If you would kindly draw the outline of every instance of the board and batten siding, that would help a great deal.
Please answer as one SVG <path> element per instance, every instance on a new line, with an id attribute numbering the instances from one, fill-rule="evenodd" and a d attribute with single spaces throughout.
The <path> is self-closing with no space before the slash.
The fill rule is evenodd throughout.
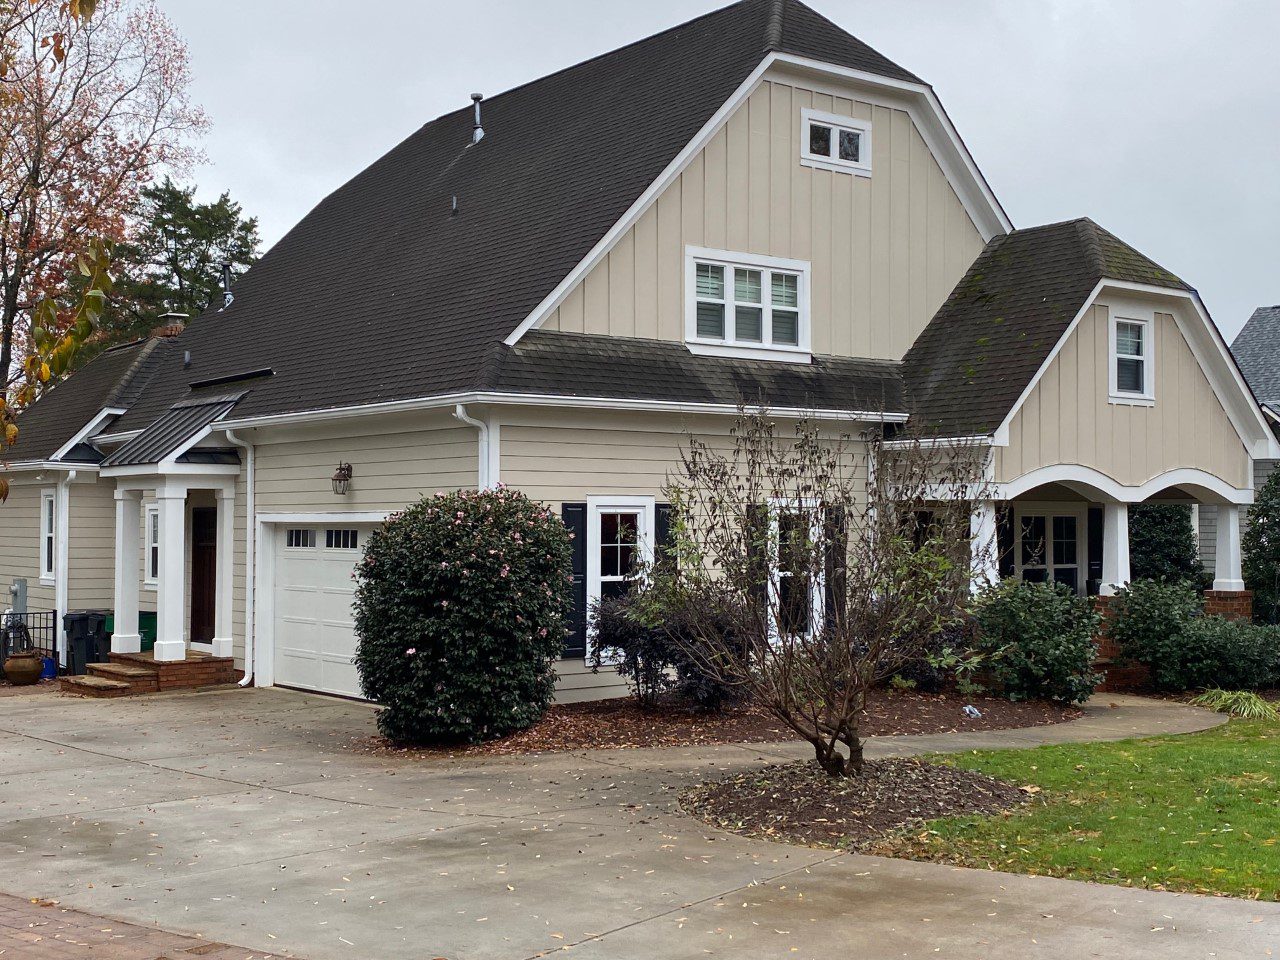
<path id="1" fill-rule="evenodd" d="M 1181 468 L 1199 468 L 1242 490 L 1250 486 L 1252 460 L 1171 314 L 1155 312 L 1155 401 L 1152 407 L 1109 402 L 1109 306 L 1099 303 L 1086 312 L 1009 425 L 1009 446 L 996 448 L 996 482 L 1009 482 L 1043 466 L 1074 463 L 1092 468 L 1127 486 L 1138 486 L 1165 472 Z"/>
<path id="2" fill-rule="evenodd" d="M 684 262 L 686 245 L 811 261 L 812 352 L 839 356 L 900 359 L 984 247 L 984 242 L 907 112 L 859 100 L 852 86 L 844 97 L 816 91 L 776 72 L 766 79 L 602 260 L 581 281 L 542 326 L 546 329 L 676 341 L 685 340 Z M 801 111 L 807 108 L 872 121 L 872 173 L 868 178 L 801 165 Z"/>

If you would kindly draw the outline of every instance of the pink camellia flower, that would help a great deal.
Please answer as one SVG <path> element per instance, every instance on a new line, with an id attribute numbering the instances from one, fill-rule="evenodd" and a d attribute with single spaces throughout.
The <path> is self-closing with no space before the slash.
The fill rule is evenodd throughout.
<path id="1" fill-rule="evenodd" d="M 548 633 L 547 629 L 545 627 L 539 629 L 538 633 L 539 637 L 546 637 Z"/>
<path id="2" fill-rule="evenodd" d="M 405 656 L 407 657 L 415 655 L 417 652 L 416 648 L 410 647 L 405 652 Z"/>
<path id="3" fill-rule="evenodd" d="M 510 569 L 509 565 L 504 564 L 500 572 L 500 576 L 505 578 L 509 575 Z"/>

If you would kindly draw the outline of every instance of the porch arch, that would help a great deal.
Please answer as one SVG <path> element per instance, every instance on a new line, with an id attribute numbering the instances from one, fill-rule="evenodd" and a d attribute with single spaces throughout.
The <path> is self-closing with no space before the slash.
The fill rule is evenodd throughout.
<path id="1" fill-rule="evenodd" d="M 1009 501 L 1043 485 L 1056 483 L 1096 500 L 1119 503 L 1140 503 L 1169 488 L 1181 488 L 1202 502 L 1232 505 L 1245 505 L 1253 502 L 1253 490 L 1239 490 L 1215 475 L 1196 468 L 1180 468 L 1157 475 L 1140 486 L 1125 486 L 1101 471 L 1081 464 L 1057 464 L 1038 468 L 1006 483 L 997 485 L 997 498 Z"/>

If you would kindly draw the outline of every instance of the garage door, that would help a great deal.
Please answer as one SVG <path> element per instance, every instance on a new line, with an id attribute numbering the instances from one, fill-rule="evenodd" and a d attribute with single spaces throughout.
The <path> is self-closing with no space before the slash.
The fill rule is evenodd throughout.
<path id="1" fill-rule="evenodd" d="M 360 557 L 371 526 L 333 527 L 291 525 L 277 530 L 274 588 L 274 611 L 275 683 L 282 685 L 354 697 L 361 695 L 353 658 L 356 646 L 352 609 L 354 586 L 352 572 Z"/>

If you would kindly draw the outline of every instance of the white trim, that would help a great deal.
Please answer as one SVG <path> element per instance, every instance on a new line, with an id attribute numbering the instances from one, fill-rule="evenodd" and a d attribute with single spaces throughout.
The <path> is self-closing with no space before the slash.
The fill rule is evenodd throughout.
<path id="1" fill-rule="evenodd" d="M 234 478 L 240 475 L 242 465 L 222 464 L 144 464 L 104 468 L 99 471 L 102 478 L 172 477 L 193 478 Z M 195 486 L 194 481 L 188 481 L 190 485 Z"/>
<path id="2" fill-rule="evenodd" d="M 1011 500 L 1039 486 L 1050 483 L 1061 483 L 1069 487 L 1077 484 L 1087 488 L 1082 492 L 1087 496 L 1099 491 L 1106 498 L 1115 502 L 1132 503 L 1142 502 L 1164 489 L 1174 486 L 1191 486 L 1203 488 L 1219 498 L 1218 503 L 1251 504 L 1254 499 L 1254 490 L 1235 488 L 1220 478 L 1205 471 L 1192 468 L 1181 468 L 1163 473 L 1138 486 L 1126 486 L 1103 473 L 1087 466 L 1070 464 L 1059 464 L 1039 468 L 1023 475 L 1010 482 L 996 485 L 993 495 L 996 500 Z"/>
<path id="3" fill-rule="evenodd" d="M 127 410 L 121 408 L 103 408 L 82 428 L 50 457 L 50 461 L 59 461 L 78 444 L 92 436 L 94 430 L 104 421 L 110 417 L 123 415 Z"/>
<path id="4" fill-rule="evenodd" d="M 905 95 L 912 101 L 904 106 L 985 242 L 1014 229 L 931 88 L 925 84 L 900 81 L 807 58 L 773 52 L 765 56 L 761 62 L 653 182 L 585 256 L 503 342 L 510 346 L 518 342 L 528 330 L 538 327 L 561 304 L 581 279 L 594 268 L 709 142 L 731 115 L 746 101 L 763 80 L 768 70 L 776 65 L 789 66 L 828 77 L 854 81 L 873 89 L 892 90 Z"/>
<path id="5" fill-rule="evenodd" d="M 143 540 L 143 588 L 152 591 L 158 589 L 159 577 L 159 531 L 160 511 L 158 503 L 153 502 L 145 504 L 144 513 Z M 154 519 L 156 536 L 154 546 L 156 553 L 156 571 L 153 576 L 151 560 L 153 546 L 152 537 L 152 523 Z"/>
<path id="6" fill-rule="evenodd" d="M 808 108 L 802 108 L 800 133 L 801 165 L 841 173 L 867 177 L 872 176 L 872 121 L 850 117 Z M 831 128 L 832 133 L 831 152 L 826 157 L 813 153 L 810 148 L 810 127 L 814 124 Z M 838 158 L 839 135 L 841 131 L 856 132 L 860 136 L 859 151 L 861 159 L 857 161 L 846 161 Z"/>
<path id="7" fill-rule="evenodd" d="M 53 586 L 57 581 L 57 573 L 58 557 L 57 542 L 59 523 L 59 502 L 58 487 L 41 488 L 40 494 L 38 572 L 40 584 Z M 48 529 L 50 519 L 54 530 Z M 52 517 L 49 513 L 47 508 L 52 508 Z"/>
<path id="8" fill-rule="evenodd" d="M 685 341 L 691 352 L 732 356 L 750 359 L 780 359 L 791 362 L 811 363 L 811 262 L 802 260 L 687 245 L 685 249 L 684 291 L 685 317 Z M 699 263 L 720 267 L 724 272 L 724 336 L 720 338 L 701 337 L 697 329 L 697 306 L 696 273 Z M 761 301 L 757 306 L 761 312 L 761 341 L 755 342 L 738 340 L 736 336 L 735 298 L 732 292 L 735 281 L 734 272 L 739 268 L 761 272 Z M 797 344 L 774 343 L 772 329 L 772 271 L 797 277 Z"/>
<path id="9" fill-rule="evenodd" d="M 770 641 L 776 644 L 779 640 L 778 628 L 782 617 L 781 574 L 779 559 L 781 544 L 780 514 L 785 511 L 795 513 L 805 512 L 809 514 L 810 537 L 815 544 L 822 542 L 822 528 L 823 520 L 820 503 L 813 499 L 770 498 L 768 505 L 768 521 L 769 525 L 768 546 L 769 581 L 768 585 L 769 605 L 767 626 Z M 810 585 L 808 630 L 807 639 L 821 632 L 824 626 L 826 589 L 825 569 L 820 569 Z"/>
<path id="10" fill-rule="evenodd" d="M 555 395 L 473 392 L 372 403 L 264 416 L 234 421 L 218 421 L 218 430 L 236 430 L 314 422 L 391 413 L 449 409 L 460 403 L 633 411 L 736 416 L 740 410 L 736 404 L 717 404 L 608 398 L 570 397 Z M 786 408 L 770 408 L 770 414 L 781 419 L 808 419 L 877 423 L 900 423 L 907 421 L 907 414 L 849 410 Z M 119 471 L 134 469 L 154 472 L 154 468 L 122 468 L 113 468 Z"/>
<path id="11" fill-rule="evenodd" d="M 69 610 L 69 532 L 70 510 L 70 488 L 77 475 L 76 470 L 69 470 L 59 481 L 56 488 L 55 525 L 55 560 L 54 581 L 55 603 L 57 614 L 56 632 L 60 663 L 65 665 L 67 661 L 67 645 L 63 617 Z"/>
<path id="12" fill-rule="evenodd" d="M 1054 572 L 1059 567 L 1076 569 L 1076 592 L 1080 595 L 1087 594 L 1088 570 L 1088 503 L 1068 504 L 1032 501 L 1013 503 L 1013 554 L 1015 575 L 1021 580 L 1026 568 L 1023 561 L 1022 542 L 1022 519 L 1029 517 L 1045 518 L 1044 563 L 1037 567 L 1045 570 L 1047 582 L 1054 583 Z M 1056 565 L 1053 556 L 1054 539 L 1053 520 L 1058 517 L 1070 517 L 1076 521 L 1076 563 Z"/>
<path id="13" fill-rule="evenodd" d="M 88 474 L 96 474 L 99 469 L 98 465 L 72 462 L 61 462 L 49 460 L 35 460 L 31 461 L 18 461 L 10 463 L 0 463 L 0 473 L 40 471 L 81 472 Z"/>
<path id="14" fill-rule="evenodd" d="M 1113 404 L 1143 406 L 1155 406 L 1156 358 L 1155 354 L 1157 334 L 1154 309 L 1147 304 L 1121 300 L 1116 306 L 1108 305 L 1108 401 Z M 1122 322 L 1142 329 L 1142 354 L 1138 356 L 1126 355 L 1126 359 L 1137 359 L 1141 361 L 1143 390 L 1139 391 L 1125 391 L 1120 389 L 1118 381 L 1118 326 Z"/>
<path id="15" fill-rule="evenodd" d="M 392 511 L 365 511 L 348 513 L 340 512 L 316 512 L 310 513 L 300 512 L 258 513 L 256 519 L 259 524 L 290 524 L 322 526 L 326 525 L 382 523 L 390 516 Z"/>
<path id="16" fill-rule="evenodd" d="M 142 429 L 126 431 L 118 433 L 105 433 L 97 435 L 94 439 L 100 443 L 117 444 L 134 439 L 142 433 Z"/>
<path id="17" fill-rule="evenodd" d="M 600 541 L 599 518 L 602 512 L 637 512 L 639 516 L 637 535 L 637 545 L 641 563 L 647 565 L 653 561 L 656 520 L 656 496 L 587 495 L 586 500 L 586 520 L 587 528 L 585 584 L 586 588 L 586 609 L 588 614 L 601 600 Z M 594 637 L 589 626 L 584 661 L 589 663 L 593 658 L 596 646 Z"/>

